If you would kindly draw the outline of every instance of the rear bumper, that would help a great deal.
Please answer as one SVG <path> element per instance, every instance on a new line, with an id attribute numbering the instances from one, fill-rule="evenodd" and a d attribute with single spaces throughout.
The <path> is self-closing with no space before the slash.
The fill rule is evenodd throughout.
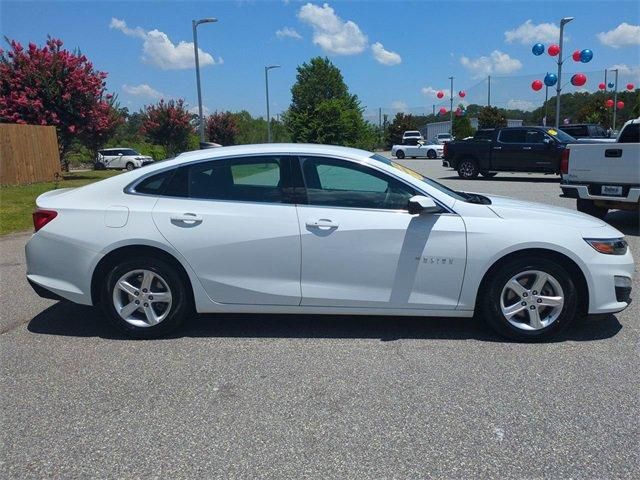
<path id="1" fill-rule="evenodd" d="M 61 301 L 59 300 L 66 300 L 59 295 L 38 284 L 31 280 L 32 279 L 27 278 L 28 282 L 37 295 L 42 298 Z"/>
<path id="2" fill-rule="evenodd" d="M 583 185 L 561 184 L 561 188 L 563 193 L 562 197 L 598 201 L 606 201 L 620 203 L 639 203 L 640 199 L 640 187 L 633 186 L 628 188 L 626 195 L 618 196 L 611 196 L 594 194 L 593 192 L 598 190 L 592 185 Z"/>

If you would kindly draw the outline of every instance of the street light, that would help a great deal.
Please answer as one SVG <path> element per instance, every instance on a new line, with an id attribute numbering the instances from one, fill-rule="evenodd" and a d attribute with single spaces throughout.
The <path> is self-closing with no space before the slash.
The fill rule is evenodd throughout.
<path id="1" fill-rule="evenodd" d="M 199 66 L 198 41 L 197 40 L 197 26 L 201 24 L 218 22 L 216 18 L 211 17 L 198 20 L 192 20 L 192 24 L 194 43 L 195 63 L 197 86 L 199 117 L 199 124 L 200 142 L 205 142 L 204 122 L 202 101 L 200 77 Z"/>
<path id="2" fill-rule="evenodd" d="M 270 65 L 265 67 L 265 75 L 266 97 L 267 120 L 268 132 L 268 143 L 271 143 L 271 132 L 269 102 L 269 92 L 268 75 L 268 71 L 276 68 L 280 68 L 280 65 Z"/>
<path id="3" fill-rule="evenodd" d="M 574 19 L 574 17 L 565 17 L 561 19 L 560 26 L 559 46 L 558 61 L 558 68 L 556 88 L 556 107 L 555 128 L 558 129 L 560 124 L 560 95 L 562 87 L 561 86 L 561 78 L 563 59 L 562 57 L 563 53 L 563 38 L 564 26 L 568 23 Z"/>
<path id="4" fill-rule="evenodd" d="M 450 84 L 450 131 L 452 138 L 453 136 L 453 81 L 454 77 L 452 75 L 450 78 L 449 76 Z"/>

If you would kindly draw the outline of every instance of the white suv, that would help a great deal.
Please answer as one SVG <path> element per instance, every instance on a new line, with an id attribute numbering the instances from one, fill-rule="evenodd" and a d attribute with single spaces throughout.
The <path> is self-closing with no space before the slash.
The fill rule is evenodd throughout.
<path id="1" fill-rule="evenodd" d="M 96 160 L 96 169 L 123 169 L 132 170 L 153 162 L 153 158 L 149 156 L 145 156 L 130 148 L 110 148 L 108 149 L 103 149 L 98 151 L 98 156 Z"/>
<path id="2" fill-rule="evenodd" d="M 405 131 L 403 134 L 402 139 L 402 143 L 405 144 L 407 140 L 414 140 L 413 145 L 418 140 L 423 140 L 423 137 L 420 131 L 414 130 L 416 131 Z"/>

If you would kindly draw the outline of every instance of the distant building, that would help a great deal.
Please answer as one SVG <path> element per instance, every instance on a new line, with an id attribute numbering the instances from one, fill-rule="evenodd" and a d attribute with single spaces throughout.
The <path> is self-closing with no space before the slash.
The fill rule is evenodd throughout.
<path id="1" fill-rule="evenodd" d="M 448 121 L 441 122 L 429 123 L 420 128 L 419 129 L 426 141 L 434 138 L 438 133 L 447 133 L 451 131 L 450 123 L 452 122 Z M 523 121 L 518 119 L 507 119 L 507 127 L 517 127 L 522 126 Z M 474 129 L 478 129 L 478 119 L 474 117 L 470 119 L 471 124 Z"/>

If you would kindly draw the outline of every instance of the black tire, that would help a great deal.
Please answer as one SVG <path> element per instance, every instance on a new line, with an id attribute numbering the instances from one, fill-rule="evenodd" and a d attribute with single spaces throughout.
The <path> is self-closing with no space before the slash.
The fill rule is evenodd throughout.
<path id="1" fill-rule="evenodd" d="M 464 179 L 476 179 L 479 173 L 479 169 L 477 163 L 474 159 L 465 158 L 461 160 L 457 167 L 457 171 L 459 176 Z"/>
<path id="2" fill-rule="evenodd" d="M 106 170 L 106 167 L 104 163 L 100 162 L 95 162 L 94 165 L 94 170 Z"/>
<path id="3" fill-rule="evenodd" d="M 428 150 L 427 153 L 427 158 L 430 159 L 435 159 L 437 158 L 437 154 L 435 150 Z"/>
<path id="4" fill-rule="evenodd" d="M 601 207 L 596 205 L 593 201 L 581 199 L 577 199 L 577 210 L 581 212 L 592 216 L 600 219 L 604 219 L 607 214 L 609 209 L 606 207 Z"/>
<path id="5" fill-rule="evenodd" d="M 106 281 L 101 288 L 101 307 L 110 323 L 118 330 L 128 336 L 140 339 L 150 339 L 164 336 L 180 327 L 184 322 L 194 311 L 191 291 L 187 290 L 190 284 L 184 273 L 179 271 L 176 267 L 162 259 L 150 257 L 139 257 L 139 258 L 124 260 L 110 268 L 105 276 Z M 165 282 L 171 295 L 171 303 L 165 318 L 157 324 L 148 326 L 140 326 L 134 325 L 122 318 L 116 309 L 114 297 L 115 285 L 122 276 L 137 270 L 144 270 L 149 271 L 158 276 Z M 137 288 L 140 300 L 141 307 L 131 314 L 144 321 L 145 315 L 141 304 L 146 300 L 154 300 L 150 295 L 156 290 L 161 291 L 162 284 L 152 284 L 147 295 L 142 293 L 142 288 Z M 165 314 L 167 304 L 155 304 L 155 313 Z M 118 290 L 118 294 L 128 296 L 124 303 L 139 299 Z M 135 284 L 135 277 L 129 277 L 134 279 L 130 283 L 137 287 L 142 287 Z"/>
<path id="6" fill-rule="evenodd" d="M 482 171 L 480 173 L 483 177 L 488 178 L 492 178 L 496 176 L 498 172 L 494 172 Z"/>
<path id="7" fill-rule="evenodd" d="M 500 335 L 508 339 L 520 341 L 543 341 L 555 337 L 568 327 L 579 316 L 578 301 L 579 297 L 577 289 L 571 275 L 564 266 L 556 261 L 537 257 L 526 257 L 524 258 L 514 258 L 499 266 L 496 270 L 489 273 L 489 277 L 482 283 L 481 289 L 478 293 L 478 311 L 490 327 Z M 529 330 L 517 327 L 510 323 L 502 312 L 501 301 L 503 289 L 512 278 L 522 272 L 527 272 L 532 270 L 541 271 L 553 277 L 562 288 L 564 303 L 556 319 L 543 328 L 536 330 Z M 532 291 L 528 289 L 528 297 L 521 300 L 527 300 L 531 303 L 519 313 L 525 321 L 530 318 L 527 308 L 538 305 L 532 301 L 537 297 L 532 296 Z M 538 307 L 538 314 L 542 316 L 548 307 Z M 520 300 L 516 300 L 513 305 L 518 304 Z"/>
<path id="8" fill-rule="evenodd" d="M 395 155 L 397 159 L 403 159 L 405 158 L 405 154 L 404 151 L 400 150 L 398 150 Z"/>
<path id="9" fill-rule="evenodd" d="M 127 171 L 131 171 L 135 169 L 135 165 L 131 162 L 128 162 L 125 167 Z"/>

